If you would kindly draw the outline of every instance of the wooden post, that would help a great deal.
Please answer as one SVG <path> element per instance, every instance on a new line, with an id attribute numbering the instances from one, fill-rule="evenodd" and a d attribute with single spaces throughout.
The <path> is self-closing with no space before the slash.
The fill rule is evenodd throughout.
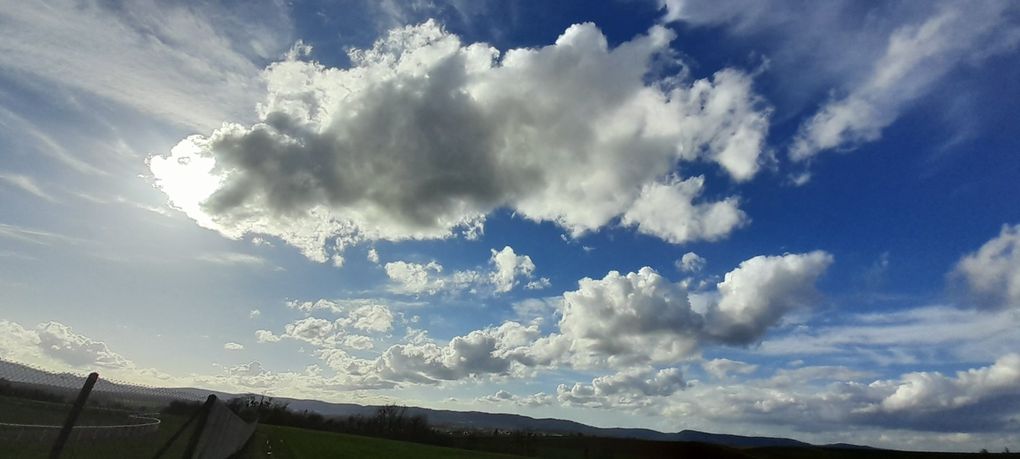
<path id="1" fill-rule="evenodd" d="M 184 453 L 182 457 L 185 459 L 192 459 L 194 455 L 206 424 L 213 405 L 218 398 L 213 394 L 210 394 L 203 406 L 201 415 Z"/>
<path id="2" fill-rule="evenodd" d="M 93 371 L 87 378 L 75 402 L 70 411 L 50 453 L 50 458 L 55 459 L 59 458 L 67 440 L 68 440 L 74 426 L 92 390 L 98 379 L 99 374 Z"/>

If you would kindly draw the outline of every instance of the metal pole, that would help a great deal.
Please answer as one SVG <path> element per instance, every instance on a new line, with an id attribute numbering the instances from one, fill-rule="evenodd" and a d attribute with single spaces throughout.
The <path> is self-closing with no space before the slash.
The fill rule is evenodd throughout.
<path id="1" fill-rule="evenodd" d="M 204 410 L 204 406 L 200 406 L 188 419 L 164 444 L 156 453 L 153 457 L 153 459 L 158 459 L 163 455 L 194 420 L 202 415 Z"/>
<path id="2" fill-rule="evenodd" d="M 210 394 L 203 406 L 201 415 L 197 424 L 194 432 L 191 437 L 186 449 L 182 457 L 185 459 L 192 459 L 196 450 L 206 424 L 213 405 L 218 398 L 213 394 Z"/>
<path id="3" fill-rule="evenodd" d="M 55 442 L 51 451 L 50 459 L 58 459 L 72 431 L 73 427 L 91 392 L 98 379 L 99 374 L 93 371 L 87 378 L 75 401 Z"/>

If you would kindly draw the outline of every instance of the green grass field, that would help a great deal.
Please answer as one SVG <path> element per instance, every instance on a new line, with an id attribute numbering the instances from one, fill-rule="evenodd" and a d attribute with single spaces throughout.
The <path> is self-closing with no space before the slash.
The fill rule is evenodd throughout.
<path id="1" fill-rule="evenodd" d="M 338 458 L 447 459 L 476 459 L 520 458 L 514 456 L 448 448 L 414 443 L 343 434 L 315 431 L 281 426 L 259 425 L 243 457 L 250 458 L 293 459 Z"/>
<path id="2" fill-rule="evenodd" d="M 151 457 L 186 421 L 187 417 L 170 415 L 159 415 L 161 422 L 159 429 L 155 432 L 128 438 L 106 439 L 73 439 L 66 444 L 64 458 L 140 458 Z M 39 425 L 62 425 L 71 405 L 0 396 L 0 423 L 32 424 Z M 28 459 L 49 457 L 52 442 L 16 441 L 5 441 L 0 442 L 0 458 L 24 458 Z M 138 423 L 142 421 L 129 417 L 129 412 L 93 408 L 89 407 L 81 415 L 78 425 L 120 425 Z M 175 442 L 164 457 L 180 457 L 184 450 L 188 432 L 185 432 L 185 437 Z"/>

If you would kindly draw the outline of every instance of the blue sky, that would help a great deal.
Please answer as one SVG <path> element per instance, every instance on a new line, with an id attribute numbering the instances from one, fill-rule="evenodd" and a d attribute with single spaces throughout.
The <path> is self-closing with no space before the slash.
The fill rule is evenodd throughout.
<path id="1" fill-rule="evenodd" d="M 1011 2 L 720 2 L 632 0 L 597 2 L 473 2 L 436 0 L 407 2 L 11 2 L 0 12 L 0 357 L 58 370 L 92 370 L 121 380 L 367 403 L 385 402 L 562 417 L 598 425 L 791 436 L 809 441 L 960 450 L 1020 446 L 1020 334 L 1020 161 L 1017 142 L 1020 12 Z"/>

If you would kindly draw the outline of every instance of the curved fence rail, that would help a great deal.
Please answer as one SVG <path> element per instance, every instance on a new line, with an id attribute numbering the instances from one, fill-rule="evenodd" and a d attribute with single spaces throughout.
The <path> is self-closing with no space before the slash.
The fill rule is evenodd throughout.
<path id="1" fill-rule="evenodd" d="M 118 439 L 150 434 L 158 431 L 162 420 L 156 418 L 132 415 L 131 417 L 146 421 L 141 423 L 117 425 L 85 426 L 73 426 L 69 437 L 70 441 Z M 63 426 L 57 425 L 45 425 L 0 423 L 0 441 L 17 442 L 54 442 Z"/>
<path id="2" fill-rule="evenodd" d="M 202 390 L 149 387 L 99 378 L 97 372 L 87 375 L 65 372 L 59 373 L 0 359 L 0 457 L 37 458 L 158 458 L 225 459 L 241 450 L 251 437 L 257 423 L 244 421 L 222 400 Z"/>

